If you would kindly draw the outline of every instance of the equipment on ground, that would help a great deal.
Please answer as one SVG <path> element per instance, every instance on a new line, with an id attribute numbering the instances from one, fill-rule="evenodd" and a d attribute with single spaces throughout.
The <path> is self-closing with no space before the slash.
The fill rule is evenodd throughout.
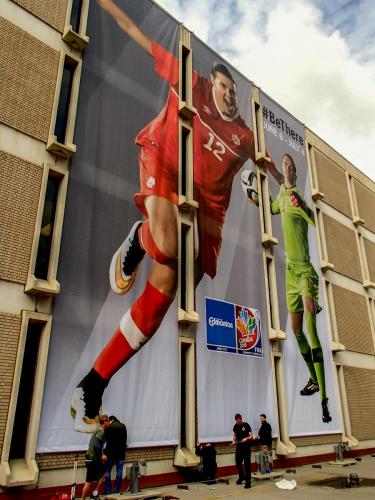
<path id="1" fill-rule="evenodd" d="M 133 495 L 140 492 L 138 477 L 141 476 L 147 475 L 147 464 L 145 460 L 139 460 L 141 461 L 131 463 L 132 465 L 126 468 L 126 477 L 129 481 L 130 485 L 130 491 Z"/>

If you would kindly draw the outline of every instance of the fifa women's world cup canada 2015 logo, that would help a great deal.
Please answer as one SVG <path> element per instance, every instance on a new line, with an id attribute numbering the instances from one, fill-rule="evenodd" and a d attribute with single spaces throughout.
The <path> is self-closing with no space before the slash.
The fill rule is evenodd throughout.
<path id="1" fill-rule="evenodd" d="M 239 349 L 247 350 L 253 348 L 257 344 L 259 337 L 259 331 L 257 322 L 256 318 L 250 309 L 240 306 L 236 306 L 236 324 L 237 344 Z"/>

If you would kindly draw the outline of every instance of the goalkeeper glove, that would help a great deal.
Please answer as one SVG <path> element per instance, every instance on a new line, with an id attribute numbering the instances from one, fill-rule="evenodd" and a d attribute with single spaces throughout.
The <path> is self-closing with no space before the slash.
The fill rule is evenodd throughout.
<path id="1" fill-rule="evenodd" d="M 303 201 L 300 195 L 295 191 L 293 191 L 289 192 L 289 193 L 292 204 L 296 207 L 300 207 L 303 208 L 302 205 L 303 205 Z"/>

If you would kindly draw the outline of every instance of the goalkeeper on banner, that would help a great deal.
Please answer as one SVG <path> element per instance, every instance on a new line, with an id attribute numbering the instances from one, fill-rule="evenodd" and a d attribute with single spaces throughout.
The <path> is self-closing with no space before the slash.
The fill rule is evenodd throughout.
<path id="1" fill-rule="evenodd" d="M 332 420 L 328 408 L 328 399 L 326 394 L 325 373 L 322 347 L 318 335 L 316 323 L 316 314 L 320 312 L 322 308 L 318 305 L 319 285 L 319 278 L 310 260 L 308 240 L 308 224 L 315 224 L 313 212 L 302 198 L 296 186 L 296 167 L 294 161 L 290 155 L 284 154 L 282 161 L 284 180 L 277 197 L 271 204 L 271 214 L 280 214 L 286 260 L 286 300 L 292 328 L 301 353 L 309 371 L 310 377 L 307 383 L 300 391 L 300 396 L 310 396 L 320 390 L 323 422 L 328 423 Z M 258 196 L 255 181 L 255 173 L 248 171 L 244 171 L 241 176 L 242 186 L 250 201 L 258 203 Z M 310 343 L 303 331 L 303 320 L 304 314 L 308 333 L 309 331 Z"/>
<path id="2" fill-rule="evenodd" d="M 310 260 L 308 240 L 308 224 L 315 224 L 313 212 L 302 198 L 296 186 L 296 167 L 291 155 L 284 154 L 282 162 L 284 181 L 277 197 L 271 204 L 271 214 L 280 214 L 286 260 L 286 298 L 292 329 L 295 335 L 300 351 L 309 371 L 310 377 L 306 385 L 300 391 L 301 396 L 309 396 L 320 390 L 323 422 L 328 423 L 332 420 L 329 412 L 326 392 L 324 362 L 322 347 L 318 335 L 316 323 L 316 314 L 320 312 L 322 308 L 318 305 L 319 285 L 319 278 Z M 303 332 L 303 319 L 304 315 L 310 339 L 310 343 Z"/>

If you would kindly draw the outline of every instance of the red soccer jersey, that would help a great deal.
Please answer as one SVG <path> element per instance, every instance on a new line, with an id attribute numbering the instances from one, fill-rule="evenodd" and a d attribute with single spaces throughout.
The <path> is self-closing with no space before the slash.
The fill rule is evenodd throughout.
<path id="1" fill-rule="evenodd" d="M 211 215 L 219 219 L 223 218 L 229 204 L 233 178 L 244 163 L 250 158 L 254 161 L 254 138 L 253 133 L 239 114 L 233 120 L 222 116 L 215 102 L 212 85 L 210 81 L 193 72 L 193 103 L 198 112 L 193 121 L 194 163 L 194 182 L 195 194 L 200 202 L 204 202 L 211 211 Z M 156 147 L 158 156 L 165 166 L 178 171 L 178 60 L 171 54 L 154 42 L 152 42 L 152 51 L 155 62 L 155 71 L 165 79 L 169 81 L 171 85 L 167 101 L 160 114 L 140 132 L 136 139 L 137 144 L 143 146 L 148 143 Z"/>

